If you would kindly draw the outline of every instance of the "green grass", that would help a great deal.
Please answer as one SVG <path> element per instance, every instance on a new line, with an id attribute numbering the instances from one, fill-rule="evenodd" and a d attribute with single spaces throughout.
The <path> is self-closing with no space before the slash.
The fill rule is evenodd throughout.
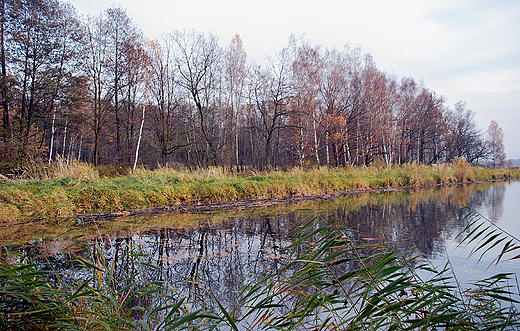
<path id="1" fill-rule="evenodd" d="M 285 172 L 279 171 L 238 174 L 228 173 L 216 168 L 197 171 L 181 171 L 165 168 L 154 170 L 139 169 L 134 173 L 117 177 L 100 177 L 98 173 L 92 166 L 81 163 L 73 163 L 68 166 L 60 162 L 55 168 L 46 168 L 32 179 L 0 181 L 0 224 L 10 224 L 35 218 L 56 219 L 73 216 L 77 214 L 141 209 L 182 204 L 193 204 L 257 199 L 280 198 L 296 196 L 319 195 L 331 193 L 412 186 L 420 186 L 482 180 L 511 178 L 520 176 L 520 169 L 494 169 L 478 167 L 471 167 L 462 160 L 453 164 L 444 164 L 436 166 L 410 165 L 388 167 L 369 167 L 302 169 L 296 168 Z"/>

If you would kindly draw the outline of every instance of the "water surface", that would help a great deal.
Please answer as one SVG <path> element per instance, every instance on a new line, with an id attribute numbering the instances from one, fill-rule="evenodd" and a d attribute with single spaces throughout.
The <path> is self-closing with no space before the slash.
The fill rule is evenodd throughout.
<path id="1" fill-rule="evenodd" d="M 167 280 L 176 291 L 202 300 L 210 289 L 220 298 L 234 301 L 244 284 L 261 276 L 275 272 L 284 266 L 285 252 L 279 250 L 289 245 L 298 225 L 311 221 L 333 219 L 350 229 L 352 235 L 365 243 L 384 242 L 393 249 L 404 251 L 414 250 L 424 261 L 428 261 L 437 267 L 450 262 L 457 274 L 457 279 L 462 283 L 503 272 L 520 272 L 520 260 L 502 262 L 496 266 L 488 267 L 496 255 L 496 251 L 483 257 L 478 265 L 479 253 L 468 259 L 469 248 L 459 247 L 460 239 L 454 239 L 471 219 L 466 217 L 469 211 L 477 212 L 482 219 L 496 225 L 516 238 L 520 238 L 520 224 L 518 220 L 520 213 L 520 181 L 450 186 L 408 191 L 356 195 L 329 201 L 310 201 L 245 211 L 231 211 L 191 214 L 170 213 L 118 219 L 117 222 L 127 224 L 126 229 L 113 231 L 98 223 L 100 243 L 103 253 L 109 259 L 118 257 L 130 247 L 135 247 L 147 254 L 146 261 L 158 265 L 158 269 L 146 269 L 139 275 L 146 281 Z M 65 255 L 57 254 L 71 242 L 63 239 L 38 243 L 38 249 L 53 254 L 52 260 L 66 271 Z M 121 274 L 128 273 L 129 261 L 119 257 L 118 269 Z M 135 224 L 146 224 L 148 228 L 134 227 Z"/>

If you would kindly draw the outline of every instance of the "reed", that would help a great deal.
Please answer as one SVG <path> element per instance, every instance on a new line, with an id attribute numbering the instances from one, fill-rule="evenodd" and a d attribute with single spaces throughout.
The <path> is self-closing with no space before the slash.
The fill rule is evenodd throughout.
<path id="1" fill-rule="evenodd" d="M 499 274 L 465 287 L 458 283 L 449 264 L 439 269 L 417 261 L 415 252 L 399 252 L 388 250 L 383 243 L 371 244 L 355 237 L 349 229 L 339 226 L 333 221 L 319 222 L 316 218 L 302 223 L 296 231 L 289 246 L 284 248 L 287 257 L 284 267 L 274 274 L 265 275 L 245 286 L 239 293 L 240 301 L 235 304 L 222 302 L 209 290 L 204 297 L 186 296 L 176 291 L 175 284 L 169 283 L 166 277 L 150 278 L 147 269 L 161 270 L 136 247 L 131 246 L 108 255 L 103 253 L 102 239 L 91 245 L 85 244 L 85 254 L 70 261 L 75 273 L 64 275 L 53 271 L 53 266 L 34 257 L 6 252 L 0 262 L 0 330 L 177 330 L 182 329 L 201 330 L 430 330 L 517 330 L 520 326 L 520 315 L 516 306 L 519 302 L 513 274 Z M 489 253 L 491 248 L 499 247 L 505 242 L 504 249 L 510 251 L 519 247 L 518 239 L 494 228 L 492 223 L 476 216 L 460 234 L 464 241 L 473 242 L 483 237 L 495 239 L 478 244 L 474 252 Z M 495 259 L 496 263 L 507 257 L 504 252 Z"/>
<path id="2" fill-rule="evenodd" d="M 60 290 L 55 284 L 50 285 L 45 279 L 52 271 L 41 270 L 41 266 L 25 256 L 12 253 L 8 253 L 1 256 L 0 263 L 0 330 L 46 330 L 59 329 L 68 318 L 70 311 L 65 299 L 68 293 Z"/>
<path id="3" fill-rule="evenodd" d="M 292 254 L 286 266 L 275 275 L 270 275 L 246 288 L 243 294 L 242 304 L 249 307 L 238 320 L 243 324 L 243 330 L 263 325 L 274 329 L 295 330 L 305 329 L 319 330 L 412 330 L 453 329 L 459 330 L 514 329 L 520 325 L 520 315 L 515 305 L 519 303 L 517 289 L 514 274 L 501 274 L 478 281 L 466 288 L 457 282 L 449 263 L 439 270 L 427 264 L 420 263 L 413 252 L 402 253 L 387 250 L 383 244 L 367 244 L 354 238 L 349 229 L 335 226 L 334 222 L 317 225 L 314 219 L 300 228 L 297 239 L 287 248 Z M 505 248 L 518 247 L 518 241 L 502 232 L 501 236 L 511 238 Z M 469 240 L 479 238 L 473 233 L 463 236 Z M 485 245 L 487 249 L 501 242 L 491 242 Z M 432 274 L 428 279 L 422 278 L 424 274 Z M 301 255 L 302 247 L 306 248 Z"/>

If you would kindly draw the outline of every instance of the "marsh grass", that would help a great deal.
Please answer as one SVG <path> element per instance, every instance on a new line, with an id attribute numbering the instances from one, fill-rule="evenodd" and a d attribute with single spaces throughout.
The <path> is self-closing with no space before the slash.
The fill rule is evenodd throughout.
<path id="1" fill-rule="evenodd" d="M 300 222 L 289 246 L 282 249 L 287 257 L 284 267 L 274 274 L 262 275 L 242 288 L 237 303 L 223 302 L 209 290 L 202 298 L 181 295 L 165 277 L 153 277 L 153 271 L 160 275 L 161 270 L 136 245 L 107 253 L 102 239 L 90 244 L 80 240 L 75 244 L 84 246 L 85 252 L 69 261 L 72 273 L 60 274 L 48 261 L 26 255 L 7 252 L 0 257 L 0 330 L 180 330 L 482 330 L 516 330 L 520 328 L 520 316 L 515 304 L 520 304 L 513 274 L 500 274 L 475 282 L 467 287 L 458 283 L 449 264 L 439 269 L 418 261 L 414 252 L 389 251 L 384 243 L 367 243 L 359 239 L 347 228 L 339 226 L 336 222 L 312 220 Z M 505 250 L 519 247 L 518 240 L 501 231 L 496 232 L 491 223 L 475 214 L 469 214 L 470 224 L 461 232 L 462 242 L 478 242 L 483 238 L 506 238 L 505 241 L 481 240 L 475 252 L 489 253 L 490 249 L 506 242 Z M 483 230 L 492 232 L 489 236 L 478 234 Z M 506 257 L 500 254 L 496 264 Z"/>
<path id="2" fill-rule="evenodd" d="M 173 213 L 159 213 L 128 217 L 122 217 L 106 220 L 99 220 L 94 223 L 89 223 L 84 226 L 78 226 L 80 222 L 73 217 L 56 219 L 45 219 L 14 225 L 0 224 L 0 246 L 4 245 L 21 244 L 34 241 L 51 239 L 60 237 L 63 241 L 65 233 L 67 238 L 82 235 L 89 239 L 93 239 L 101 235 L 128 237 L 150 230 L 167 228 L 192 229 L 202 223 L 213 225 L 222 224 L 225 220 L 246 217 L 258 217 L 272 214 L 284 218 L 293 213 L 299 216 L 305 213 L 305 210 L 311 210 L 325 217 L 331 211 L 335 210 L 356 211 L 364 206 L 376 204 L 390 207 L 396 204 L 402 204 L 414 210 L 421 204 L 427 204 L 434 201 L 440 204 L 453 204 L 457 206 L 469 205 L 471 197 L 478 191 L 486 190 L 497 184 L 492 182 L 486 182 L 476 185 L 456 185 L 426 188 L 419 190 L 402 190 L 377 194 L 361 193 L 334 199 L 314 199 L 302 201 L 295 203 L 267 204 L 262 207 L 252 209 L 236 210 L 229 209 L 217 212 Z"/>
<path id="3" fill-rule="evenodd" d="M 490 263 L 487 267 L 489 268 L 494 265 L 498 265 L 502 260 L 515 260 L 520 259 L 520 239 L 512 235 L 501 228 L 496 224 L 485 217 L 473 211 L 471 211 L 466 218 L 469 221 L 454 239 L 459 241 L 459 246 L 469 246 L 471 249 L 468 256 L 478 256 L 478 262 L 482 261 L 485 255 L 494 254 L 495 258 Z"/>
<path id="4" fill-rule="evenodd" d="M 451 164 L 428 166 L 415 164 L 386 167 L 382 166 L 366 167 L 294 169 L 287 171 L 228 173 L 221 168 L 214 168 L 192 171 L 182 171 L 174 168 L 162 167 L 152 171 L 140 167 L 134 172 L 125 176 L 109 177 L 100 176 L 98 170 L 87 164 L 76 162 L 67 163 L 63 160 L 59 160 L 51 166 L 40 166 L 26 173 L 26 179 L 0 181 L 0 223 L 19 222 L 35 218 L 57 218 L 70 217 L 78 214 L 150 208 L 183 204 L 194 204 L 255 199 L 283 198 L 297 196 L 319 195 L 342 192 L 414 186 L 420 186 L 481 180 L 511 178 L 520 176 L 520 169 L 494 169 L 469 166 L 464 160 L 458 160 Z"/>
<path id="5" fill-rule="evenodd" d="M 87 257 L 78 256 L 69 262 L 75 270 L 72 278 L 55 272 L 53 266 L 43 262 L 37 262 L 35 257 L 8 252 L 1 256 L 0 271 L 0 330 L 177 330 L 180 326 L 192 324 L 194 320 L 204 318 L 201 308 L 189 313 L 182 297 L 165 291 L 170 284 L 159 281 L 147 281 L 143 269 L 157 267 L 143 262 L 143 256 L 131 248 L 116 255 L 110 260 L 106 259 L 99 242 L 91 246 L 86 246 Z"/>

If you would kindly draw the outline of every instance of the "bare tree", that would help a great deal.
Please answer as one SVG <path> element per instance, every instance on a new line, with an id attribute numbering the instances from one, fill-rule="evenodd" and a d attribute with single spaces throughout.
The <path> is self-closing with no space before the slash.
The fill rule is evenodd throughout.
<path id="1" fill-rule="evenodd" d="M 76 74 L 73 63 L 77 55 L 76 46 L 80 38 L 79 21 L 72 5 L 53 0 L 21 0 L 17 1 L 2 1 L 0 6 L 2 41 L 1 59 L 2 65 L 2 89 L 3 129 L 9 131 L 4 141 L 10 140 L 16 151 L 18 157 L 38 157 L 46 152 L 46 136 L 56 101 L 64 102 L 68 97 L 65 93 L 71 90 L 65 85 L 75 80 L 70 78 Z"/>
<path id="2" fill-rule="evenodd" d="M 506 155 L 504 146 L 503 142 L 504 134 L 502 129 L 495 120 L 492 120 L 488 128 L 487 133 L 488 138 L 487 143 L 489 149 L 489 153 L 490 165 L 495 168 L 496 167 L 503 167 L 505 164 Z"/>
<path id="3" fill-rule="evenodd" d="M 110 110 L 110 102 L 112 98 L 112 93 L 110 87 L 110 78 L 106 63 L 109 56 L 109 44 L 107 27 L 102 17 L 90 17 L 87 21 L 85 47 L 85 63 L 84 67 L 91 83 L 90 98 L 91 104 L 86 118 L 93 131 L 94 137 L 93 162 L 96 167 L 99 163 L 100 142 L 102 131 L 109 118 Z"/>
<path id="4" fill-rule="evenodd" d="M 466 102 L 460 101 L 455 104 L 455 109 L 447 112 L 446 116 L 447 128 L 448 132 L 446 138 L 446 161 L 450 162 L 457 158 L 465 158 L 468 162 L 472 163 L 485 156 L 485 150 L 481 132 L 478 129 L 474 117 L 474 112 L 470 109 L 466 108 Z"/>
<path id="5" fill-rule="evenodd" d="M 285 49 L 278 53 L 275 60 L 268 58 L 266 68 L 255 67 L 250 85 L 252 100 L 260 117 L 256 127 L 263 139 L 264 155 L 264 159 L 263 166 L 269 168 L 275 166 L 274 161 L 273 146 L 276 132 L 287 126 L 285 118 L 290 113 L 289 102 L 291 97 L 290 66 L 288 49 Z"/>
<path id="6" fill-rule="evenodd" d="M 292 79 L 294 94 L 292 125 L 296 128 L 295 133 L 291 136 L 292 145 L 296 147 L 296 153 L 300 167 L 303 167 L 307 157 L 311 157 L 318 166 L 320 165 L 319 150 L 319 142 L 317 130 L 320 122 L 319 112 L 320 104 L 320 75 L 323 65 L 320 48 L 311 46 L 307 41 L 301 40 L 298 46 L 297 41 L 294 37 L 291 41 L 293 54 L 292 75 Z"/>
<path id="7" fill-rule="evenodd" d="M 143 38 L 142 34 L 133 23 L 131 19 L 121 7 L 112 7 L 107 9 L 103 19 L 106 21 L 106 31 L 108 34 L 108 43 L 106 63 L 108 72 L 111 76 L 112 101 L 113 111 L 115 116 L 116 144 L 116 154 L 119 162 L 129 157 L 133 148 L 132 139 L 135 134 L 135 128 L 134 127 L 136 120 L 131 116 L 136 114 L 135 105 L 132 98 L 136 96 L 137 87 L 140 82 L 140 77 L 144 71 L 145 64 L 143 48 Z M 126 151 L 123 151 L 123 142 L 122 125 L 126 124 L 127 136 L 126 147 Z M 126 123 L 122 123 L 122 112 L 126 113 Z"/>
<path id="8" fill-rule="evenodd" d="M 213 159 L 213 164 L 219 167 L 220 161 L 214 136 L 212 133 L 214 129 L 211 119 L 212 111 L 214 111 L 212 102 L 217 90 L 215 73 L 218 69 L 217 67 L 221 52 L 217 38 L 212 35 L 206 36 L 202 33 L 198 33 L 194 31 L 178 31 L 170 34 L 171 44 L 174 50 L 174 58 L 179 76 L 179 85 L 185 89 L 193 102 L 197 111 L 199 128 L 205 143 L 209 146 Z"/>
<path id="9" fill-rule="evenodd" d="M 147 102 L 147 97 L 148 83 L 150 80 L 148 67 L 151 65 L 151 60 L 143 45 L 142 41 L 127 44 L 125 48 L 125 61 L 124 74 L 122 78 L 121 95 L 121 122 L 123 131 L 122 148 L 120 152 L 120 159 L 127 164 L 130 160 L 138 138 L 138 128 L 143 122 L 140 115 L 139 105 Z"/>
<path id="10" fill-rule="evenodd" d="M 237 33 L 224 53 L 224 74 L 225 86 L 227 93 L 227 104 L 229 108 L 229 121 L 230 127 L 228 138 L 231 142 L 232 150 L 231 156 L 235 159 L 230 162 L 238 168 L 240 164 L 239 131 L 239 122 L 242 109 L 242 104 L 244 97 L 244 90 L 246 86 L 246 79 L 248 72 L 246 61 L 247 61 L 247 56 L 243 46 L 243 42 Z"/>
<path id="11" fill-rule="evenodd" d="M 413 107 L 414 129 L 412 129 L 416 146 L 414 146 L 415 152 L 415 159 L 417 162 L 430 164 L 438 161 L 442 152 L 442 143 L 443 139 L 442 135 L 445 131 L 443 120 L 443 99 L 437 96 L 432 92 L 426 89 L 422 89 L 421 93 L 416 98 Z"/>
<path id="12" fill-rule="evenodd" d="M 8 15 L 9 8 L 9 4 L 2 0 L 0 3 L 0 64 L 1 68 L 0 87 L 0 99 L 2 111 L 2 137 L 5 143 L 7 143 L 9 139 L 9 133 L 10 125 L 9 121 L 8 78 L 7 70 L 6 51 L 6 39 L 8 35 L 7 31 L 8 27 L 6 15 Z"/>
<path id="13" fill-rule="evenodd" d="M 152 118 L 151 123 L 152 128 L 160 149 L 160 159 L 162 163 L 167 162 L 167 158 L 179 149 L 190 145 L 189 138 L 190 134 L 188 120 L 189 116 L 186 116 L 186 108 L 182 101 L 180 87 L 177 83 L 175 72 L 176 66 L 172 53 L 173 49 L 168 43 L 172 39 L 166 38 L 163 45 L 156 42 L 149 43 L 149 48 L 148 53 L 152 62 L 149 67 L 149 86 L 150 96 L 152 104 L 151 109 Z"/>
<path id="14" fill-rule="evenodd" d="M 324 65 L 321 78 L 320 87 L 320 91 L 322 102 L 322 123 L 325 136 L 325 156 L 327 166 L 331 165 L 331 147 L 336 166 L 339 165 L 340 153 L 339 146 L 342 146 L 347 129 L 346 125 L 345 114 L 347 103 L 346 101 L 348 84 L 347 61 L 345 54 L 336 50 L 325 52 L 324 59 Z"/>

